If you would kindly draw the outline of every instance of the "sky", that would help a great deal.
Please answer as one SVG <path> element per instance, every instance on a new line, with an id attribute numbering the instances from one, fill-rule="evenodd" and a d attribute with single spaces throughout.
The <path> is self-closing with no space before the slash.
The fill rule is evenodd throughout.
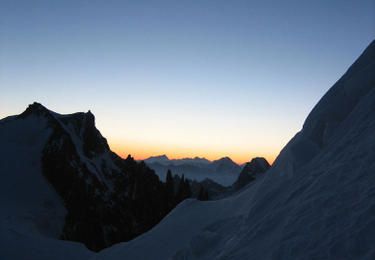
<path id="1" fill-rule="evenodd" d="M 63 114 L 90 110 L 95 114 L 97 127 L 107 139 L 111 148 L 122 156 L 129 154 L 140 160 L 153 155 L 167 154 L 171 158 L 193 157 L 198 156 L 213 159 L 228 156 L 240 164 L 256 156 L 263 156 L 272 162 L 286 143 L 300 130 L 308 113 L 322 96 L 340 77 L 375 37 L 375 0 L 354 0 L 279 1 L 259 0 L 250 1 L 224 0 L 156 1 L 13 1 L 2 0 L 0 6 L 0 118 L 22 112 L 31 103 L 36 101 L 55 111 Z"/>

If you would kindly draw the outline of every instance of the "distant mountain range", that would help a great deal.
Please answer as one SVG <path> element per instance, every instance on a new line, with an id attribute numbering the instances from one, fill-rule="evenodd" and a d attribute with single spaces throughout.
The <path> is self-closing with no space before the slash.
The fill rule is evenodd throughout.
<path id="1" fill-rule="evenodd" d="M 181 176 L 183 175 L 187 178 L 198 181 L 201 181 L 208 178 L 224 186 L 229 186 L 235 182 L 241 172 L 242 166 L 237 164 L 231 159 L 229 157 L 225 157 L 212 161 L 200 157 L 177 159 L 170 159 L 165 155 L 161 155 L 159 156 L 154 156 L 144 160 L 144 161 L 149 167 L 155 171 L 162 181 L 165 180 L 167 171 L 170 170 L 175 174 Z"/>
<path id="2" fill-rule="evenodd" d="M 144 162 L 149 163 L 157 163 L 165 165 L 180 165 L 184 164 L 201 165 L 207 165 L 211 163 L 208 159 L 199 157 L 190 158 L 174 159 L 169 159 L 167 155 L 160 155 L 158 156 L 153 156 L 148 158 L 144 160 Z"/>
<path id="3" fill-rule="evenodd" d="M 99 254 L 96 259 L 193 259 L 375 259 L 375 173 L 375 40 L 316 105 L 306 119 L 300 132 L 295 135 L 282 150 L 271 168 L 263 176 L 259 173 L 259 180 L 245 186 L 243 190 L 233 196 L 207 203 L 187 201 L 181 204 L 159 224 L 141 237 L 124 244 L 114 247 Z M 266 165 L 260 161 L 253 164 L 255 169 Z M 251 174 L 253 165 L 247 168 Z"/>

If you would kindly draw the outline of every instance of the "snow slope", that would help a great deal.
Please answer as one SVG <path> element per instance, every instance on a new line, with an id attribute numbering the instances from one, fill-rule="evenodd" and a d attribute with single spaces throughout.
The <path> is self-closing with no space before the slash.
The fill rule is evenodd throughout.
<path id="1" fill-rule="evenodd" d="M 47 120 L 43 117 L 32 116 L 22 119 L 8 118 L 0 121 L 0 204 L 0 259 L 59 259 L 66 259 L 69 254 L 69 259 L 81 259 L 88 256 L 92 254 L 81 244 L 57 240 L 63 227 L 66 211 L 58 195 L 41 174 L 41 153 L 44 146 L 51 133 L 51 129 L 47 128 Z"/>
<path id="2" fill-rule="evenodd" d="M 274 165 L 262 179 L 252 184 L 243 192 L 227 199 L 207 202 L 191 201 L 184 202 L 158 225 L 147 233 L 129 242 L 116 245 L 99 253 L 95 259 L 121 259 L 125 256 L 129 259 L 375 259 L 375 249 L 373 242 L 375 238 L 375 134 L 375 42 L 373 42 L 337 83 L 328 92 L 315 107 L 306 120 L 302 130 L 294 137 L 282 151 Z"/>
<path id="3" fill-rule="evenodd" d="M 64 208 L 56 195 L 38 173 L 40 149 L 50 133 L 37 118 L 19 121 L 20 126 L 12 126 L 10 118 L 1 121 L 0 144 L 1 203 L 0 259 L 231 259 L 375 259 L 375 191 L 374 187 L 375 179 L 375 44 L 374 41 L 345 74 L 328 92 L 315 107 L 306 120 L 302 129 L 282 151 L 271 169 L 262 177 L 251 183 L 240 193 L 226 199 L 203 202 L 189 199 L 183 202 L 156 226 L 148 232 L 131 241 L 115 245 L 96 254 L 92 253 L 79 244 L 55 239 L 61 227 L 61 219 L 64 215 Z M 13 169 L 26 173 L 22 181 L 18 175 L 11 174 Z M 48 226 L 38 224 L 43 217 L 50 221 Z M 36 145 L 25 147 L 19 143 L 31 143 Z"/>
<path id="4" fill-rule="evenodd" d="M 84 247 L 98 251 L 121 241 L 127 241 L 148 230 L 159 222 L 174 206 L 165 199 L 166 187 L 144 163 L 138 163 L 132 158 L 122 159 L 111 151 L 105 139 L 96 128 L 94 115 L 90 112 L 61 115 L 49 110 L 40 104 L 34 102 L 21 114 L 0 120 L 0 259 L 49 259 L 62 258 L 84 259 L 94 254 Z M 58 240 L 62 239 L 81 242 L 85 245 Z M 174 201 L 177 195 L 168 197 Z"/>

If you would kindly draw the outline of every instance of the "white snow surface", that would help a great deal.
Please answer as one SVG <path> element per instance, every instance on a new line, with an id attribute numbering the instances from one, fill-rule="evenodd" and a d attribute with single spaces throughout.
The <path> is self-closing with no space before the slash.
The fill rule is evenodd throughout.
<path id="1" fill-rule="evenodd" d="M 192 200 L 184 202 L 151 231 L 129 242 L 116 245 L 99 253 L 96 259 L 121 259 L 125 256 L 129 259 L 375 259 L 375 248 L 372 244 L 375 240 L 375 134 L 375 43 L 372 44 L 361 57 L 321 100 L 309 115 L 302 130 L 289 143 L 283 150 L 273 166 L 263 178 L 249 186 L 245 191 L 232 197 L 218 201 L 202 202 Z"/>
<path id="2" fill-rule="evenodd" d="M 0 121 L 0 206 L 0 259 L 67 259 L 81 259 L 81 257 L 87 257 L 92 254 L 81 244 L 57 240 L 63 228 L 66 211 L 58 195 L 45 179 L 42 174 L 41 165 L 41 158 L 42 150 L 51 132 L 44 117 L 32 115 L 22 119 L 8 118 Z"/>
<path id="3" fill-rule="evenodd" d="M 148 232 L 131 241 L 115 245 L 96 254 L 92 254 L 77 245 L 70 242 L 53 240 L 30 229 L 24 229 L 7 225 L 3 216 L 14 214 L 4 213 L 19 207 L 21 211 L 38 209 L 38 202 L 24 209 L 23 206 L 28 198 L 12 198 L 18 194 L 2 183 L 6 191 L 1 191 L 3 201 L 5 195 L 11 198 L 8 202 L 2 201 L 2 217 L 0 256 L 10 256 L 9 259 L 27 259 L 26 253 L 41 255 L 41 259 L 68 259 L 72 258 L 97 260 L 102 259 L 375 259 L 375 248 L 373 244 L 375 240 L 375 112 L 375 43 L 372 43 L 361 57 L 321 100 L 306 119 L 303 129 L 295 136 L 281 152 L 273 167 L 263 177 L 249 185 L 243 192 L 222 200 L 203 202 L 189 199 L 183 202 L 156 226 Z M 22 159 L 28 156 L 30 151 L 22 151 L 22 144 L 16 145 L 18 140 L 8 141 L 1 136 L 1 145 L 15 146 L 16 152 Z M 12 167 L 22 167 L 15 160 L 6 168 L 7 160 L 1 159 L 1 174 L 12 179 L 3 172 L 5 168 L 13 172 Z M 8 250 L 8 246 L 28 251 L 24 254 L 14 249 Z M 1 158 L 9 158 L 5 154 L 1 154 Z M 14 180 L 14 184 L 19 185 L 20 181 Z M 28 182 L 29 186 L 38 184 Z M 3 131 L 9 134 L 9 129 Z"/>

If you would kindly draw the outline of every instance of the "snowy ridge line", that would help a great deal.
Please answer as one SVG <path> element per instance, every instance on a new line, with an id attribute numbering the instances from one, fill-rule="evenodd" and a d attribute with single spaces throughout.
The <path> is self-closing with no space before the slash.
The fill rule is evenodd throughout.
<path id="1" fill-rule="evenodd" d="M 70 138 L 73 143 L 77 153 L 80 157 L 81 161 L 84 162 L 84 163 L 89 170 L 90 172 L 94 173 L 97 178 L 102 182 L 104 183 L 104 179 L 100 173 L 95 166 L 90 163 L 86 157 L 83 152 L 83 145 L 81 139 L 83 138 L 79 138 L 78 138 L 74 132 L 74 130 L 69 129 L 69 126 L 67 126 L 63 123 L 60 120 L 57 116 L 59 114 L 55 113 L 53 113 L 57 115 L 52 115 L 54 118 L 65 131 L 70 137 Z M 80 130 L 81 132 L 81 137 L 82 137 L 83 133 L 82 134 L 83 128 L 82 126 Z M 66 115 L 67 117 L 71 115 Z M 84 119 L 85 121 L 85 117 L 84 115 Z"/>
<path id="2" fill-rule="evenodd" d="M 270 171 L 261 179 L 239 194 L 219 201 L 184 204 L 176 209 L 151 231 L 127 243 L 116 245 L 99 253 L 96 259 L 120 259 L 124 256 L 134 259 L 319 259 L 375 259 L 375 250 L 371 242 L 375 240 L 375 230 L 372 226 L 375 222 L 375 195 L 373 187 L 375 166 L 374 161 L 375 153 L 373 132 L 375 128 L 375 56 L 375 42 L 373 42 L 346 73 L 328 92 L 314 108 L 306 120 L 302 129 L 283 149 Z M 243 217 L 233 222 L 233 217 L 239 214 Z"/>
<path id="3" fill-rule="evenodd" d="M 36 231 L 47 226 L 39 225 L 50 219 L 39 213 L 48 212 L 47 216 L 57 216 L 61 205 L 56 201 L 44 204 L 45 199 L 54 198 L 53 192 L 49 191 L 43 183 L 38 166 L 40 152 L 38 146 L 33 146 L 32 140 L 44 144 L 45 124 L 26 121 L 32 119 L 25 117 L 11 126 L 1 123 L 0 134 L 1 144 L 0 169 L 4 181 L 0 182 L 0 193 L 2 200 L 0 234 L 0 256 L 6 259 L 36 259 L 40 260 L 61 259 L 111 260 L 122 259 L 190 259 L 208 260 L 215 259 L 307 259 L 375 259 L 375 191 L 374 187 L 375 179 L 375 42 L 372 42 L 360 57 L 321 99 L 308 116 L 301 131 L 294 136 L 283 149 L 270 170 L 263 177 L 249 185 L 243 191 L 221 200 L 203 202 L 192 200 L 184 201 L 153 228 L 132 240 L 114 245 L 97 253 L 90 252 L 80 244 L 55 239 Z M 22 181 L 15 173 L 26 173 Z M 30 226 L 30 219 L 41 221 Z M 111 224 L 106 227 L 108 233 Z"/>
<path id="4" fill-rule="evenodd" d="M 46 109 L 52 116 L 56 120 L 59 125 L 69 136 L 74 145 L 75 149 L 81 160 L 85 165 L 89 171 L 95 175 L 99 181 L 106 185 L 109 191 L 113 191 L 113 185 L 101 170 L 102 166 L 107 168 L 112 175 L 115 172 L 122 172 L 113 162 L 109 157 L 108 150 L 101 154 L 97 154 L 91 159 L 87 158 L 83 150 L 83 144 L 82 140 L 84 132 L 84 127 L 86 124 L 87 118 L 87 114 L 82 112 L 75 113 L 71 114 L 61 115 L 55 112 L 51 111 L 46 108 Z M 65 119 L 79 115 L 83 117 L 82 125 L 79 131 L 79 137 L 76 133 L 75 126 L 70 123 L 66 124 L 62 122 L 60 118 L 65 118 Z"/>

